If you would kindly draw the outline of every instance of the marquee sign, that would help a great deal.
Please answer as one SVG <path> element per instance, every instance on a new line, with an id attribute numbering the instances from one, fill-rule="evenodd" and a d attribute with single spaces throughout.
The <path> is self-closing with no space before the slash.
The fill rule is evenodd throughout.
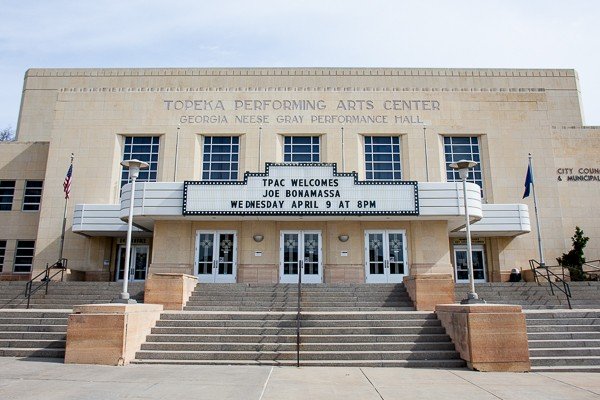
<path id="1" fill-rule="evenodd" d="M 356 172 L 346 173 L 338 173 L 336 164 L 328 163 L 313 164 L 303 163 L 285 164 L 266 163 L 266 173 L 244 173 L 244 181 L 184 181 L 183 215 L 327 215 L 419 215 L 418 196 L 418 186 L 416 181 L 359 181 Z"/>

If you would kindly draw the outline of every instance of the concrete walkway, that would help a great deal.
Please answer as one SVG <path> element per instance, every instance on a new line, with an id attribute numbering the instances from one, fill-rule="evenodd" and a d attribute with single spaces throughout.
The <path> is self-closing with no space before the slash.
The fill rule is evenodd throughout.
<path id="1" fill-rule="evenodd" d="M 125 367 L 70 365 L 48 360 L 28 360 L 13 358 L 0 358 L 0 399 L 54 400 L 89 399 L 107 400 L 114 399 L 168 399 L 172 400 L 203 399 L 282 400 L 307 399 L 379 400 L 405 399 L 452 400 L 523 399 L 531 400 L 600 399 L 600 373 L 481 373 L 464 370 L 409 369 L 391 368 L 318 368 L 219 366 L 185 366 L 133 365 Z"/>

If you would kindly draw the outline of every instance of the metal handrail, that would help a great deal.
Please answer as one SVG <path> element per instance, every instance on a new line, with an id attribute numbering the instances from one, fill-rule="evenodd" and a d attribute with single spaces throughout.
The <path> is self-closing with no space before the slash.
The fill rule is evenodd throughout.
<path id="1" fill-rule="evenodd" d="M 27 299 L 27 304 L 26 308 L 29 309 L 30 305 L 31 296 L 43 287 L 45 287 L 45 294 L 48 295 L 48 287 L 53 278 L 60 274 L 61 276 L 60 281 L 63 281 L 64 277 L 64 272 L 67 268 L 68 259 L 62 258 L 55 263 L 51 265 L 46 264 L 46 268 L 44 270 L 27 282 L 24 295 Z M 40 283 L 37 287 L 33 288 L 33 285 L 36 280 L 42 276 L 43 275 L 45 276 L 39 281 Z M 51 275 L 49 271 L 53 269 L 59 269 Z"/>
<path id="2" fill-rule="evenodd" d="M 530 259 L 529 262 L 531 269 L 533 272 L 536 283 L 540 284 L 538 277 L 542 277 L 548 281 L 551 291 L 552 295 L 555 295 L 554 290 L 554 286 L 558 290 L 565 294 L 567 301 L 569 309 L 572 309 L 570 298 L 572 297 L 570 287 L 566 281 L 564 271 L 564 267 L 560 266 L 548 266 L 544 264 L 540 264 L 537 260 Z M 550 270 L 550 268 L 554 268 L 557 267 L 562 267 L 562 277 Z M 562 287 L 556 283 L 557 282 L 562 283 Z M 540 270 L 544 270 L 545 274 L 539 271 Z M 552 282 L 551 276 L 555 279 Z"/>
<path id="3" fill-rule="evenodd" d="M 297 305 L 296 328 L 296 345 L 297 367 L 300 367 L 300 339 L 301 317 L 301 299 L 302 295 L 301 293 L 302 283 L 303 261 L 300 259 L 298 267 L 298 276 L 297 299 Z"/>
<path id="4" fill-rule="evenodd" d="M 589 261 L 584 262 L 582 266 L 583 273 L 586 274 L 590 275 L 590 272 L 594 272 L 592 273 L 594 274 L 596 279 L 600 279 L 600 258 L 599 260 L 595 260 Z M 595 271 L 586 271 L 585 272 L 584 267 L 588 267 L 594 270 Z M 594 265 L 591 263 L 595 263 L 599 265 Z"/>

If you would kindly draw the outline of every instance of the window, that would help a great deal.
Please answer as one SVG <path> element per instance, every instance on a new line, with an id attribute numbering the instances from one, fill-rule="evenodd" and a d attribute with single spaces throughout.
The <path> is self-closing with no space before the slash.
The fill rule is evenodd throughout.
<path id="1" fill-rule="evenodd" d="M 320 136 L 286 136 L 284 139 L 284 162 L 301 163 L 316 163 L 320 162 Z"/>
<path id="2" fill-rule="evenodd" d="M 452 169 L 449 165 L 454 162 L 458 161 L 462 159 L 477 161 L 479 163 L 473 168 L 469 170 L 467 181 L 475 183 L 483 189 L 480 154 L 480 150 L 478 137 L 474 136 L 470 137 L 458 137 L 446 136 L 444 139 L 444 147 L 447 181 L 450 182 L 457 182 L 461 181 L 458 171 Z"/>
<path id="3" fill-rule="evenodd" d="M 15 180 L 2 180 L 0 183 L 0 211 L 11 211 L 14 194 L 15 186 Z"/>
<path id="4" fill-rule="evenodd" d="M 14 273 L 27 273 L 31 272 L 33 261 L 34 251 L 35 245 L 35 241 L 30 241 L 18 240 L 15 254 L 14 269 Z"/>
<path id="5" fill-rule="evenodd" d="M 0 272 L 2 272 L 3 271 L 5 254 L 6 246 L 6 240 L 0 240 Z"/>
<path id="6" fill-rule="evenodd" d="M 25 189 L 23 201 L 23 211 L 39 211 L 40 207 L 41 200 L 42 194 L 43 181 L 26 181 L 25 185 Z"/>
<path id="7" fill-rule="evenodd" d="M 155 182 L 157 179 L 159 144 L 159 136 L 126 136 L 123 156 L 123 160 L 137 159 L 149 163 L 149 168 L 140 170 L 137 181 L 148 182 Z M 130 182 L 129 181 L 129 173 L 127 168 L 123 168 L 121 178 L 121 187 Z"/>
<path id="8" fill-rule="evenodd" d="M 367 180 L 402 180 L 400 150 L 400 138 L 397 136 L 364 136 L 365 146 L 365 167 Z"/>
<path id="9" fill-rule="evenodd" d="M 239 150 L 239 137 L 235 136 L 207 136 L 204 138 L 203 157 L 203 165 L 202 180 L 238 180 Z"/>

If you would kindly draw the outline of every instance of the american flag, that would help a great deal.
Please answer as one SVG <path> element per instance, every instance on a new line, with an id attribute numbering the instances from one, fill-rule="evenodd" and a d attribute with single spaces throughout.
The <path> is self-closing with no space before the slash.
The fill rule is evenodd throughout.
<path id="1" fill-rule="evenodd" d="M 72 171 L 73 165 L 71 164 L 68 170 L 64 180 L 63 187 L 65 195 L 65 199 L 68 199 L 69 197 L 71 187 L 71 183 Z"/>

